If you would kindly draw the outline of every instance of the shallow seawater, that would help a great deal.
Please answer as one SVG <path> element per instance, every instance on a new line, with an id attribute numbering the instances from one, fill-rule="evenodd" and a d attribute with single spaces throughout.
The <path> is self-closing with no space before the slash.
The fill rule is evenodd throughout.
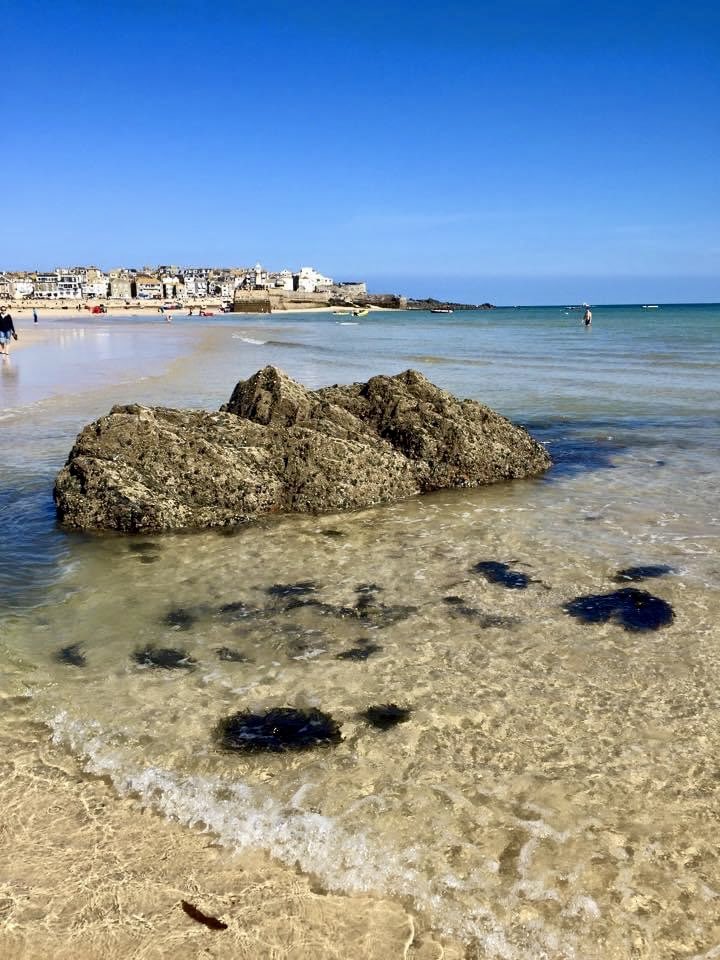
<path id="1" fill-rule="evenodd" d="M 9 711 L 17 694 L 31 695 L 35 714 L 89 769 L 169 817 L 204 826 L 230 847 L 261 847 L 339 891 L 367 891 L 408 898 L 441 930 L 464 939 L 477 956 L 511 958 L 702 957 L 717 943 L 720 870 L 717 853 L 720 657 L 720 521 L 718 308 L 660 308 L 651 319 L 638 308 L 596 309 L 591 333 L 561 309 L 431 317 L 388 314 L 351 328 L 326 317 L 229 321 L 172 329 L 174 354 L 151 346 L 168 329 L 124 322 L 110 336 L 147 337 L 145 380 L 133 382 L 120 356 L 107 385 L 64 386 L 61 395 L 35 391 L 26 404 L 6 402 L 1 463 L 3 614 L 0 648 L 7 667 L 0 688 Z M 272 361 L 313 387 L 416 366 L 445 388 L 480 399 L 526 425 L 551 449 L 558 465 L 543 478 L 475 490 L 451 491 L 343 515 L 265 519 L 233 530 L 147 537 L 65 535 L 53 526 L 51 483 L 81 425 L 123 400 L 219 407 L 239 378 Z M 341 724 L 342 742 L 304 752 L 264 755 L 223 750 L 217 723 L 234 712 L 286 706 L 321 709 Z M 671 603 L 675 620 L 657 631 L 626 631 L 616 622 L 581 624 L 562 609 L 574 597 L 615 592 L 617 571 L 640 564 L 673 568 L 663 576 L 631 584 Z M 406 723 L 378 730 L 361 715 L 370 707 L 390 702 L 411 711 Z M 135 654 L 149 647 L 173 649 L 188 658 L 184 667 L 169 670 L 138 663 Z M 528 576 L 495 583 L 474 568 L 491 562 Z M 85 665 L 56 655 L 77 644 Z M 34 347 L 11 361 L 31 371 Z M 373 646 L 364 660 L 342 655 Z"/>

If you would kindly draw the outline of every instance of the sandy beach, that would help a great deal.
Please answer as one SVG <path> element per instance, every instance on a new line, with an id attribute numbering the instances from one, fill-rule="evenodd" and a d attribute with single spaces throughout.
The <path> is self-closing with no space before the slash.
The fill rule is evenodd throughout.
<path id="1" fill-rule="evenodd" d="M 193 315 L 202 320 L 198 310 L 204 310 L 211 316 L 234 316 L 240 319 L 245 315 L 256 316 L 251 313 L 224 314 L 221 310 L 222 302 L 214 300 L 201 301 L 193 305 L 185 304 L 178 309 L 164 309 L 161 302 L 129 301 L 126 305 L 119 301 L 108 300 L 102 301 L 90 301 L 82 306 L 76 301 L 26 299 L 22 301 L 10 301 L 7 306 L 7 310 L 14 318 L 23 319 L 32 318 L 33 308 L 38 312 L 38 322 L 58 320 L 85 320 L 120 319 L 134 316 L 147 318 L 188 316 L 192 305 Z M 270 315 L 280 316 L 298 314 L 327 314 L 338 313 L 342 315 L 350 313 L 353 308 L 338 306 L 318 306 L 275 308 Z M 385 307 L 370 305 L 361 309 L 371 312 L 394 312 Z M 104 314 L 92 314 L 92 306 L 101 305 L 106 309 Z"/>

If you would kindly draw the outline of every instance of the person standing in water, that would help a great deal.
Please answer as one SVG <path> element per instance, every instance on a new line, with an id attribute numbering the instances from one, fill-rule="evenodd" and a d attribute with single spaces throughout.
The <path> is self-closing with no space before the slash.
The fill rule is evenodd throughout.
<path id="1" fill-rule="evenodd" d="M 583 322 L 586 327 L 590 326 L 592 322 L 592 313 L 588 305 L 585 310 L 583 318 Z"/>
<path id="2" fill-rule="evenodd" d="M 0 309 L 0 355 L 9 356 L 9 346 L 11 338 L 17 341 L 18 337 L 15 330 L 11 315 L 5 312 L 5 308 L 3 305 Z"/>

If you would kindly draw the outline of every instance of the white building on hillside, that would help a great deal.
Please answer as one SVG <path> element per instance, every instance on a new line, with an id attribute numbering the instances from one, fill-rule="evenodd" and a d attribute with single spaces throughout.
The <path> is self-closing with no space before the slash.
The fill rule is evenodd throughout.
<path id="1" fill-rule="evenodd" d="M 300 271 L 293 275 L 294 287 L 296 291 L 309 293 L 329 291 L 333 284 L 333 280 L 321 274 L 312 267 L 301 267 Z"/>

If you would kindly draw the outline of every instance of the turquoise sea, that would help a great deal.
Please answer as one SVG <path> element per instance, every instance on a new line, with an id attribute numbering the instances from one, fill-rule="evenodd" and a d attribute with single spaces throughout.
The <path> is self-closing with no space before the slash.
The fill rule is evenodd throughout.
<path id="1" fill-rule="evenodd" d="M 360 318 L 322 314 L 198 318 L 47 321 L 48 337 L 0 362 L 0 653 L 6 666 L 0 686 L 7 717 L 30 715 L 93 776 L 108 777 L 117 792 L 183 823 L 202 827 L 230 849 L 259 848 L 313 876 L 327 890 L 375 893 L 409 902 L 436 930 L 465 942 L 469 958 L 711 958 L 719 941 L 720 861 L 716 851 L 720 741 L 720 305 L 594 306 L 592 328 L 582 327 L 581 313 L 561 306 L 508 308 L 446 315 L 384 311 Z M 277 518 L 243 526 L 232 537 L 206 531 L 153 538 L 69 535 L 55 527 L 51 485 L 81 427 L 121 402 L 218 408 L 236 383 L 266 364 L 275 364 L 310 388 L 414 368 L 457 395 L 478 399 L 525 426 L 549 448 L 556 465 L 542 478 L 474 490 L 451 491 L 344 515 Z M 344 741 L 332 749 L 291 756 L 237 757 L 219 749 L 212 733 L 219 718 L 238 709 L 317 705 L 341 722 Z M 667 565 L 670 573 L 635 584 L 673 605 L 673 624 L 654 632 L 628 632 L 616 623 L 581 624 L 562 609 L 576 596 L 612 592 L 618 570 L 638 564 Z M 408 618 L 364 631 L 306 608 L 283 612 L 268 602 L 268 587 L 310 580 L 327 604 L 352 604 L 361 584 L 376 583 L 385 603 L 415 608 Z M 137 667 L 132 652 L 147 644 L 181 647 L 197 661 L 194 670 L 154 671 Z M 358 718 L 367 705 L 389 701 L 411 708 L 410 721 L 380 734 Z M 508 590 L 472 571 L 480 561 L 499 561 L 530 575 L 527 590 Z M 337 655 L 367 639 L 380 649 L 361 663 Z M 57 651 L 76 643 L 87 658 L 83 668 L 57 659 Z M 251 619 L 228 619 L 218 611 L 241 601 L 256 611 Z M 216 650 L 230 646 L 243 652 L 246 662 L 219 661 Z M 444 598 L 458 595 L 473 614 L 460 614 Z"/>

